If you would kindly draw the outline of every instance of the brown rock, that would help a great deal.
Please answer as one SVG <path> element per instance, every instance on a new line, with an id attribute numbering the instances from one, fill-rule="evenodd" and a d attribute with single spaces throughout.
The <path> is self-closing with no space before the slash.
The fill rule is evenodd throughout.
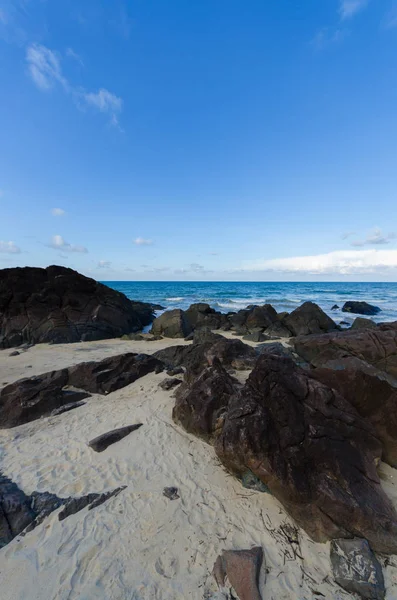
<path id="1" fill-rule="evenodd" d="M 165 312 L 154 320 L 151 331 L 152 335 L 159 335 L 170 338 L 184 338 L 192 332 L 192 328 L 184 312 L 179 309 L 175 309 Z"/>
<path id="2" fill-rule="evenodd" d="M 262 600 L 258 587 L 259 575 L 263 558 L 263 552 L 261 547 L 255 547 L 250 550 L 224 551 L 218 558 L 214 565 L 213 574 L 216 581 L 219 587 L 225 586 L 226 575 L 237 594 L 240 600 Z"/>
<path id="3" fill-rule="evenodd" d="M 328 332 L 337 329 L 337 325 L 326 314 L 319 306 L 311 302 L 305 302 L 282 320 L 282 324 L 289 330 L 291 331 L 294 336 L 314 334 Z"/>

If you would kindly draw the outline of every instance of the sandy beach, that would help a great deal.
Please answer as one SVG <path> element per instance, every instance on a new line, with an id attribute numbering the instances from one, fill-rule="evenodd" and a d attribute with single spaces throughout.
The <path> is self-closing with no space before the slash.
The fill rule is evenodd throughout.
<path id="1" fill-rule="evenodd" d="M 84 510 L 59 523 L 56 511 L 32 532 L 16 538 L 0 551 L 0 579 L 3 600 L 125 600 L 193 600 L 229 598 L 227 590 L 223 593 L 218 591 L 211 573 L 216 558 L 223 549 L 241 549 L 261 545 L 265 553 L 259 586 L 264 599 L 297 600 L 325 598 L 345 599 L 351 597 L 332 581 L 328 544 L 314 544 L 302 530 L 298 531 L 279 503 L 271 495 L 246 489 L 221 466 L 212 447 L 187 433 L 173 423 L 171 415 L 174 400 L 171 393 L 158 388 L 166 374 L 149 375 L 108 396 L 93 395 L 84 406 L 59 416 L 44 418 L 0 433 L 2 470 L 27 493 L 48 491 L 65 496 L 107 491 L 123 485 L 128 486 L 123 492 L 92 511 Z M 129 351 L 150 353 L 176 343 L 172 340 L 136 342 L 112 340 L 97 342 L 36 346 L 12 358 L 7 350 L 0 352 L 1 384 L 54 369 Z M 144 426 L 98 455 L 86 445 L 92 438 L 111 429 L 139 422 Z M 384 571 L 388 600 L 397 598 L 397 565 L 392 557 Z M 397 507 L 396 471 L 382 464 L 382 481 Z M 163 488 L 178 487 L 180 498 L 172 501 L 163 496 Z"/>

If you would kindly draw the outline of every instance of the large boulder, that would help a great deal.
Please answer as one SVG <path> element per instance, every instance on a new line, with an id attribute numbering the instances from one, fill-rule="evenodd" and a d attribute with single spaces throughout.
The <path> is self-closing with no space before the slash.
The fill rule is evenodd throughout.
<path id="1" fill-rule="evenodd" d="M 331 333 L 323 335 L 303 336 L 295 339 L 294 346 L 297 353 L 315 367 L 325 366 L 329 360 L 339 360 L 351 356 L 358 358 L 385 372 L 393 377 L 397 378 L 397 328 L 387 327 L 383 329 L 379 327 L 377 329 L 351 330 Z"/>
<path id="2" fill-rule="evenodd" d="M 345 312 L 366 315 L 370 316 L 378 314 L 382 310 L 378 307 L 362 301 L 347 301 L 342 308 L 342 312 Z"/>
<path id="3" fill-rule="evenodd" d="M 193 330 L 203 327 L 214 329 L 218 329 L 224 326 L 228 323 L 227 316 L 214 310 L 207 303 L 197 303 L 191 305 L 185 312 L 185 316 L 190 325 Z"/>
<path id="4" fill-rule="evenodd" d="M 373 320 L 361 317 L 357 317 L 354 321 L 351 326 L 351 330 L 366 329 L 376 329 L 377 327 L 376 323 Z"/>
<path id="5" fill-rule="evenodd" d="M 211 384 L 213 373 L 208 369 L 199 378 L 205 386 L 204 392 L 197 389 L 197 395 L 188 400 L 196 424 L 202 416 L 215 438 L 215 447 L 218 457 L 228 469 L 240 478 L 249 470 L 263 482 L 315 541 L 324 541 L 331 538 L 355 535 L 367 538 L 374 549 L 383 552 L 397 552 L 397 515 L 381 487 L 376 469 L 381 453 L 381 445 L 371 425 L 357 413 L 353 407 L 335 391 L 326 386 L 295 365 L 291 359 L 271 354 L 260 356 L 244 387 L 230 394 L 226 384 L 229 380 L 222 374 L 221 406 L 217 405 L 215 414 L 211 416 Z"/>
<path id="6" fill-rule="evenodd" d="M 231 314 L 228 317 L 231 324 L 234 329 L 241 330 L 246 333 L 254 329 L 259 328 L 263 329 L 267 328 L 278 321 L 278 315 L 274 308 L 269 303 L 262 306 L 250 306 L 245 309 L 241 310 L 237 313 Z"/>
<path id="7" fill-rule="evenodd" d="M 58 266 L 50 266 L 45 269 L 28 267 L 22 268 L 13 268 L 0 270 L 0 347 L 6 348 L 20 345 L 24 343 L 57 343 L 95 340 L 119 337 L 124 334 L 139 330 L 153 320 L 154 314 L 151 305 L 137 302 L 131 302 L 125 295 L 82 275 L 71 269 Z"/>
<path id="8" fill-rule="evenodd" d="M 186 316 L 185 312 L 179 309 L 175 309 L 165 312 L 154 320 L 151 331 L 152 335 L 158 335 L 170 338 L 184 338 L 190 334 L 193 330 L 191 325 Z"/>
<path id="9" fill-rule="evenodd" d="M 328 332 L 339 329 L 336 324 L 317 304 L 311 302 L 306 302 L 282 319 L 282 323 L 294 336 L 315 334 Z"/>

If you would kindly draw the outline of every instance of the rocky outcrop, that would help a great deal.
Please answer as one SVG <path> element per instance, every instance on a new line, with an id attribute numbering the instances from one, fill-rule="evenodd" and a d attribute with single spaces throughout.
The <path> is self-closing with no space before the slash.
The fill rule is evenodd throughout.
<path id="1" fill-rule="evenodd" d="M 164 367 L 163 363 L 151 355 L 129 353 L 110 357 L 98 362 L 91 362 L 81 363 L 68 369 L 63 369 L 24 379 L 8 385 L 0 390 L 0 428 L 14 427 L 51 414 L 55 410 L 87 397 L 92 393 L 104 394 L 112 392 L 132 383 L 147 374 L 154 371 L 160 372 Z"/>
<path id="2" fill-rule="evenodd" d="M 351 313 L 366 315 L 370 316 L 378 314 L 382 310 L 378 307 L 367 303 L 368 302 L 356 301 L 347 301 L 342 308 L 342 312 L 346 312 Z"/>
<path id="3" fill-rule="evenodd" d="M 246 333 L 250 332 L 254 329 L 260 328 L 262 331 L 278 321 L 278 316 L 276 310 L 269 304 L 261 306 L 251 306 L 239 311 L 238 313 L 231 313 L 228 315 L 229 321 L 233 329 Z"/>
<path id="4" fill-rule="evenodd" d="M 152 322 L 154 314 L 151 304 L 132 302 L 123 294 L 65 267 L 53 266 L 44 269 L 27 267 L 0 270 L 0 348 L 18 346 L 24 343 L 58 343 L 97 340 L 118 337 L 141 329 Z"/>
<path id="5" fill-rule="evenodd" d="M 165 312 L 154 320 L 151 331 L 152 335 L 159 335 L 170 338 L 184 338 L 192 332 L 192 327 L 186 316 L 185 312 L 179 309 L 176 309 Z"/>
<path id="6" fill-rule="evenodd" d="M 238 596 L 239 600 L 262 600 L 258 587 L 260 570 L 262 565 L 263 557 L 263 551 L 261 547 L 255 547 L 249 550 L 234 550 L 224 551 L 216 560 L 213 570 L 213 575 L 220 589 L 224 588 L 227 578 Z"/>
<path id="7" fill-rule="evenodd" d="M 313 378 L 309 373 L 296 366 L 292 360 L 283 356 L 265 353 L 258 360 L 244 387 L 236 383 L 216 360 L 192 382 L 186 381 L 179 390 L 174 412 L 174 419 L 192 432 L 214 442 L 216 453 L 226 468 L 240 478 L 248 471 L 252 472 L 278 499 L 294 519 L 317 541 L 353 535 L 366 537 L 374 549 L 383 552 L 397 552 L 397 515 L 381 487 L 376 469 L 381 453 L 381 445 L 371 424 L 361 417 L 349 403 L 334 390 Z"/>
<path id="8" fill-rule="evenodd" d="M 278 338 L 288 338 L 292 336 L 291 331 L 284 325 L 282 321 L 278 320 L 265 330 L 264 333 L 268 337 L 277 339 Z"/>
<path id="9" fill-rule="evenodd" d="M 100 435 L 93 439 L 88 444 L 93 450 L 99 453 L 104 451 L 111 445 L 119 441 L 128 435 L 132 432 L 138 429 L 142 426 L 142 423 L 138 423 L 113 430 Z"/>
<path id="10" fill-rule="evenodd" d="M 349 540 L 345 539 L 335 540 L 331 543 L 331 560 L 333 575 L 336 582 L 345 590 L 350 593 L 357 594 L 362 598 L 370 600 L 384 600 L 386 593 L 382 568 L 378 560 L 371 550 L 367 540 L 357 538 Z"/>
<path id="11" fill-rule="evenodd" d="M 377 327 L 376 323 L 370 319 L 368 319 L 361 317 L 357 317 L 354 321 L 351 326 L 351 330 L 366 329 L 376 329 Z"/>
<path id="12" fill-rule="evenodd" d="M 206 303 L 199 303 L 193 304 L 185 311 L 185 316 L 193 331 L 194 330 L 204 327 L 212 329 L 228 328 L 228 320 L 225 314 L 218 312 L 213 309 Z"/>
<path id="13" fill-rule="evenodd" d="M 338 328 L 334 321 L 329 317 L 326 314 L 319 306 L 312 302 L 305 302 L 282 320 L 282 324 L 295 336 L 317 334 L 337 330 Z"/>

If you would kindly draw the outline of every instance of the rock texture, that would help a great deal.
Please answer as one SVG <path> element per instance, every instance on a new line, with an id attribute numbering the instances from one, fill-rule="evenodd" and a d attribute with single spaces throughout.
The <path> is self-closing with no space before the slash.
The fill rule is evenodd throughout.
<path id="1" fill-rule="evenodd" d="M 142 423 L 138 423 L 113 430 L 100 435 L 93 439 L 88 444 L 94 451 L 98 452 L 103 452 L 106 448 L 115 443 L 119 441 L 128 435 L 132 432 L 138 429 L 142 426 Z"/>
<path id="2" fill-rule="evenodd" d="M 192 327 L 186 316 L 185 312 L 179 309 L 176 309 L 165 312 L 154 320 L 151 331 L 152 335 L 159 335 L 170 338 L 184 338 L 192 332 Z"/>
<path id="3" fill-rule="evenodd" d="M 334 321 L 329 317 L 326 314 L 319 306 L 312 302 L 305 302 L 282 320 L 282 323 L 294 336 L 316 334 L 337 330 L 338 328 Z"/>
<path id="4" fill-rule="evenodd" d="M 117 337 L 138 330 L 152 322 L 154 313 L 151 305 L 137 302 L 132 302 L 123 294 L 65 267 L 52 266 L 45 269 L 27 267 L 0 270 L 0 348 L 18 346 L 24 343 L 57 343 L 96 340 Z"/>
<path id="5" fill-rule="evenodd" d="M 376 323 L 372 320 L 361 317 L 357 317 L 354 321 L 351 326 L 351 330 L 366 329 L 376 329 L 377 327 Z"/>
<path id="6" fill-rule="evenodd" d="M 214 565 L 213 574 L 217 583 L 220 588 L 225 587 L 226 577 L 238 595 L 239 600 L 262 600 L 258 587 L 259 575 L 263 559 L 263 551 L 261 547 L 256 547 L 249 550 L 239 550 L 225 551 L 219 556 Z"/>
<path id="7" fill-rule="evenodd" d="M 371 550 L 367 540 L 357 538 L 355 539 L 346 539 L 334 540 L 331 544 L 331 560 L 334 579 L 343 589 L 350 593 L 354 593 L 365 599 L 374 600 L 384 600 L 386 591 L 385 588 L 382 568 L 379 562 Z"/>
<path id="8" fill-rule="evenodd" d="M 195 304 L 192 304 L 186 312 L 185 310 L 185 316 L 193 331 L 202 327 L 207 327 L 213 329 L 218 329 L 222 327 L 226 327 L 228 324 L 228 320 L 225 314 L 218 312 L 213 309 L 206 303 L 199 303 Z"/>
<path id="9" fill-rule="evenodd" d="M 347 301 L 342 308 L 342 312 L 345 312 L 366 315 L 370 316 L 378 314 L 382 310 L 378 307 L 367 303 L 368 302 L 354 301 Z"/>
<path id="10" fill-rule="evenodd" d="M 0 428 L 14 427 L 51 414 L 55 410 L 64 407 L 73 402 L 79 401 L 93 393 L 106 394 L 114 391 L 134 382 L 139 378 L 153 371 L 160 372 L 164 367 L 163 363 L 152 356 L 141 354 L 129 353 L 110 357 L 98 362 L 85 362 L 69 368 L 43 374 L 39 376 L 23 379 L 8 385 L 0 390 Z"/>

